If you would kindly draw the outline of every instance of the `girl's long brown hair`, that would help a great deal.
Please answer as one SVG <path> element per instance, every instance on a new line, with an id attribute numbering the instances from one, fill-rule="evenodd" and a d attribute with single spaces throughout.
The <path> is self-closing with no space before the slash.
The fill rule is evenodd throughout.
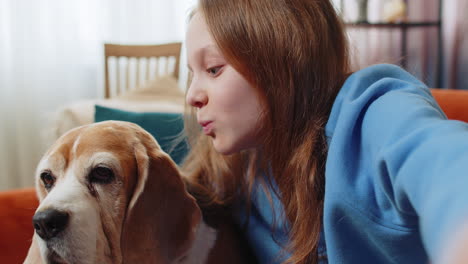
<path id="1" fill-rule="evenodd" d="M 343 25 L 329 0 L 199 0 L 197 11 L 203 16 L 214 39 L 224 56 L 235 69 L 245 77 L 258 92 L 265 105 L 264 121 L 260 129 L 262 150 L 248 150 L 229 156 L 219 155 L 213 148 L 209 138 L 200 134 L 193 121 L 187 120 L 186 125 L 192 149 L 183 167 L 192 190 L 205 198 L 210 204 L 229 205 L 239 195 L 248 197 L 258 170 L 271 170 L 271 174 L 278 187 L 278 195 L 284 207 L 284 214 L 289 224 L 290 241 L 285 250 L 292 255 L 286 263 L 318 263 L 317 250 L 322 221 L 325 182 L 324 178 L 327 147 L 324 131 L 334 100 L 349 71 L 348 46 Z"/>

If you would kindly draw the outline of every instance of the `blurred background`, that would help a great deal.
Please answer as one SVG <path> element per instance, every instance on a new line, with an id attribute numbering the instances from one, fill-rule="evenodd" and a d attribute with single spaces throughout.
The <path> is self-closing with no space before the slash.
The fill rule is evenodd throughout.
<path id="1" fill-rule="evenodd" d="M 46 138 L 58 110 L 65 105 L 85 99 L 102 99 L 104 95 L 104 43 L 127 44 L 160 44 L 172 42 L 183 42 L 187 17 L 191 7 L 197 4 L 195 0 L 0 0 L 0 190 L 32 186 L 35 168 L 40 158 L 50 143 Z M 468 72 L 468 21 L 464 16 L 468 6 L 468 0 L 412 0 L 406 1 L 384 0 L 334 0 L 337 9 L 346 21 L 353 52 L 353 64 L 356 69 L 372 64 L 386 62 L 401 65 L 424 81 L 431 87 L 461 89 L 468 89 L 468 80 L 462 76 Z M 178 85 L 184 90 L 187 79 L 185 47 L 182 46 Z"/>

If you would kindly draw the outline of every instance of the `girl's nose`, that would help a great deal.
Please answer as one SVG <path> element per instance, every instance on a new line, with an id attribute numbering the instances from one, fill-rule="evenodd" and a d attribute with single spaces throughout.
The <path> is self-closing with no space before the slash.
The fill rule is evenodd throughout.
<path id="1" fill-rule="evenodd" d="M 208 101 L 208 97 L 206 91 L 194 82 L 192 81 L 188 90 L 186 97 L 186 103 L 190 105 L 197 108 L 201 108 L 206 105 Z"/>

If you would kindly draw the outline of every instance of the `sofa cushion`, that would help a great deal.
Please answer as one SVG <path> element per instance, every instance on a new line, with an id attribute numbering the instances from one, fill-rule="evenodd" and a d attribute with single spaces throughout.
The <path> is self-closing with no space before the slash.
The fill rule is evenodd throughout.
<path id="1" fill-rule="evenodd" d="M 30 188 L 26 189 L 20 189 L 0 192 L 0 217 L 1 221 L 0 230 L 0 263 L 22 263 L 25 258 L 33 237 L 34 231 L 32 222 L 32 218 L 39 203 L 35 192 L 34 188 Z"/>
<path id="2" fill-rule="evenodd" d="M 109 120 L 115 120 L 131 122 L 137 124 L 143 128 L 156 138 L 162 149 L 171 156 L 171 157 L 178 165 L 182 162 L 188 150 L 188 146 L 187 141 L 180 137 L 183 132 L 183 119 L 182 114 L 174 113 L 148 112 L 133 112 L 110 108 L 97 105 L 95 107 L 95 122 L 99 122 Z"/>

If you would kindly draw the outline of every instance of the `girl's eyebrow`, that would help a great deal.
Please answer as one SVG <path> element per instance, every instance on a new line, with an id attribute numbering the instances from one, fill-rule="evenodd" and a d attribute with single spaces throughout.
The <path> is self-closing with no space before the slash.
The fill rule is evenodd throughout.
<path id="1" fill-rule="evenodd" d="M 212 44 L 209 44 L 199 49 L 199 51 L 203 56 L 206 53 L 219 52 L 219 51 L 216 45 Z"/>
<path id="2" fill-rule="evenodd" d="M 221 54 L 219 50 L 216 45 L 210 44 L 201 48 L 197 51 L 195 52 L 195 56 L 198 56 L 198 58 L 203 59 L 204 59 L 208 56 L 220 56 Z"/>
<path id="3" fill-rule="evenodd" d="M 207 54 L 211 54 L 218 55 L 219 57 L 220 52 L 216 45 L 212 44 L 209 44 L 195 51 L 194 57 L 203 58 Z M 187 64 L 188 69 L 191 71 L 192 71 L 190 64 Z"/>

